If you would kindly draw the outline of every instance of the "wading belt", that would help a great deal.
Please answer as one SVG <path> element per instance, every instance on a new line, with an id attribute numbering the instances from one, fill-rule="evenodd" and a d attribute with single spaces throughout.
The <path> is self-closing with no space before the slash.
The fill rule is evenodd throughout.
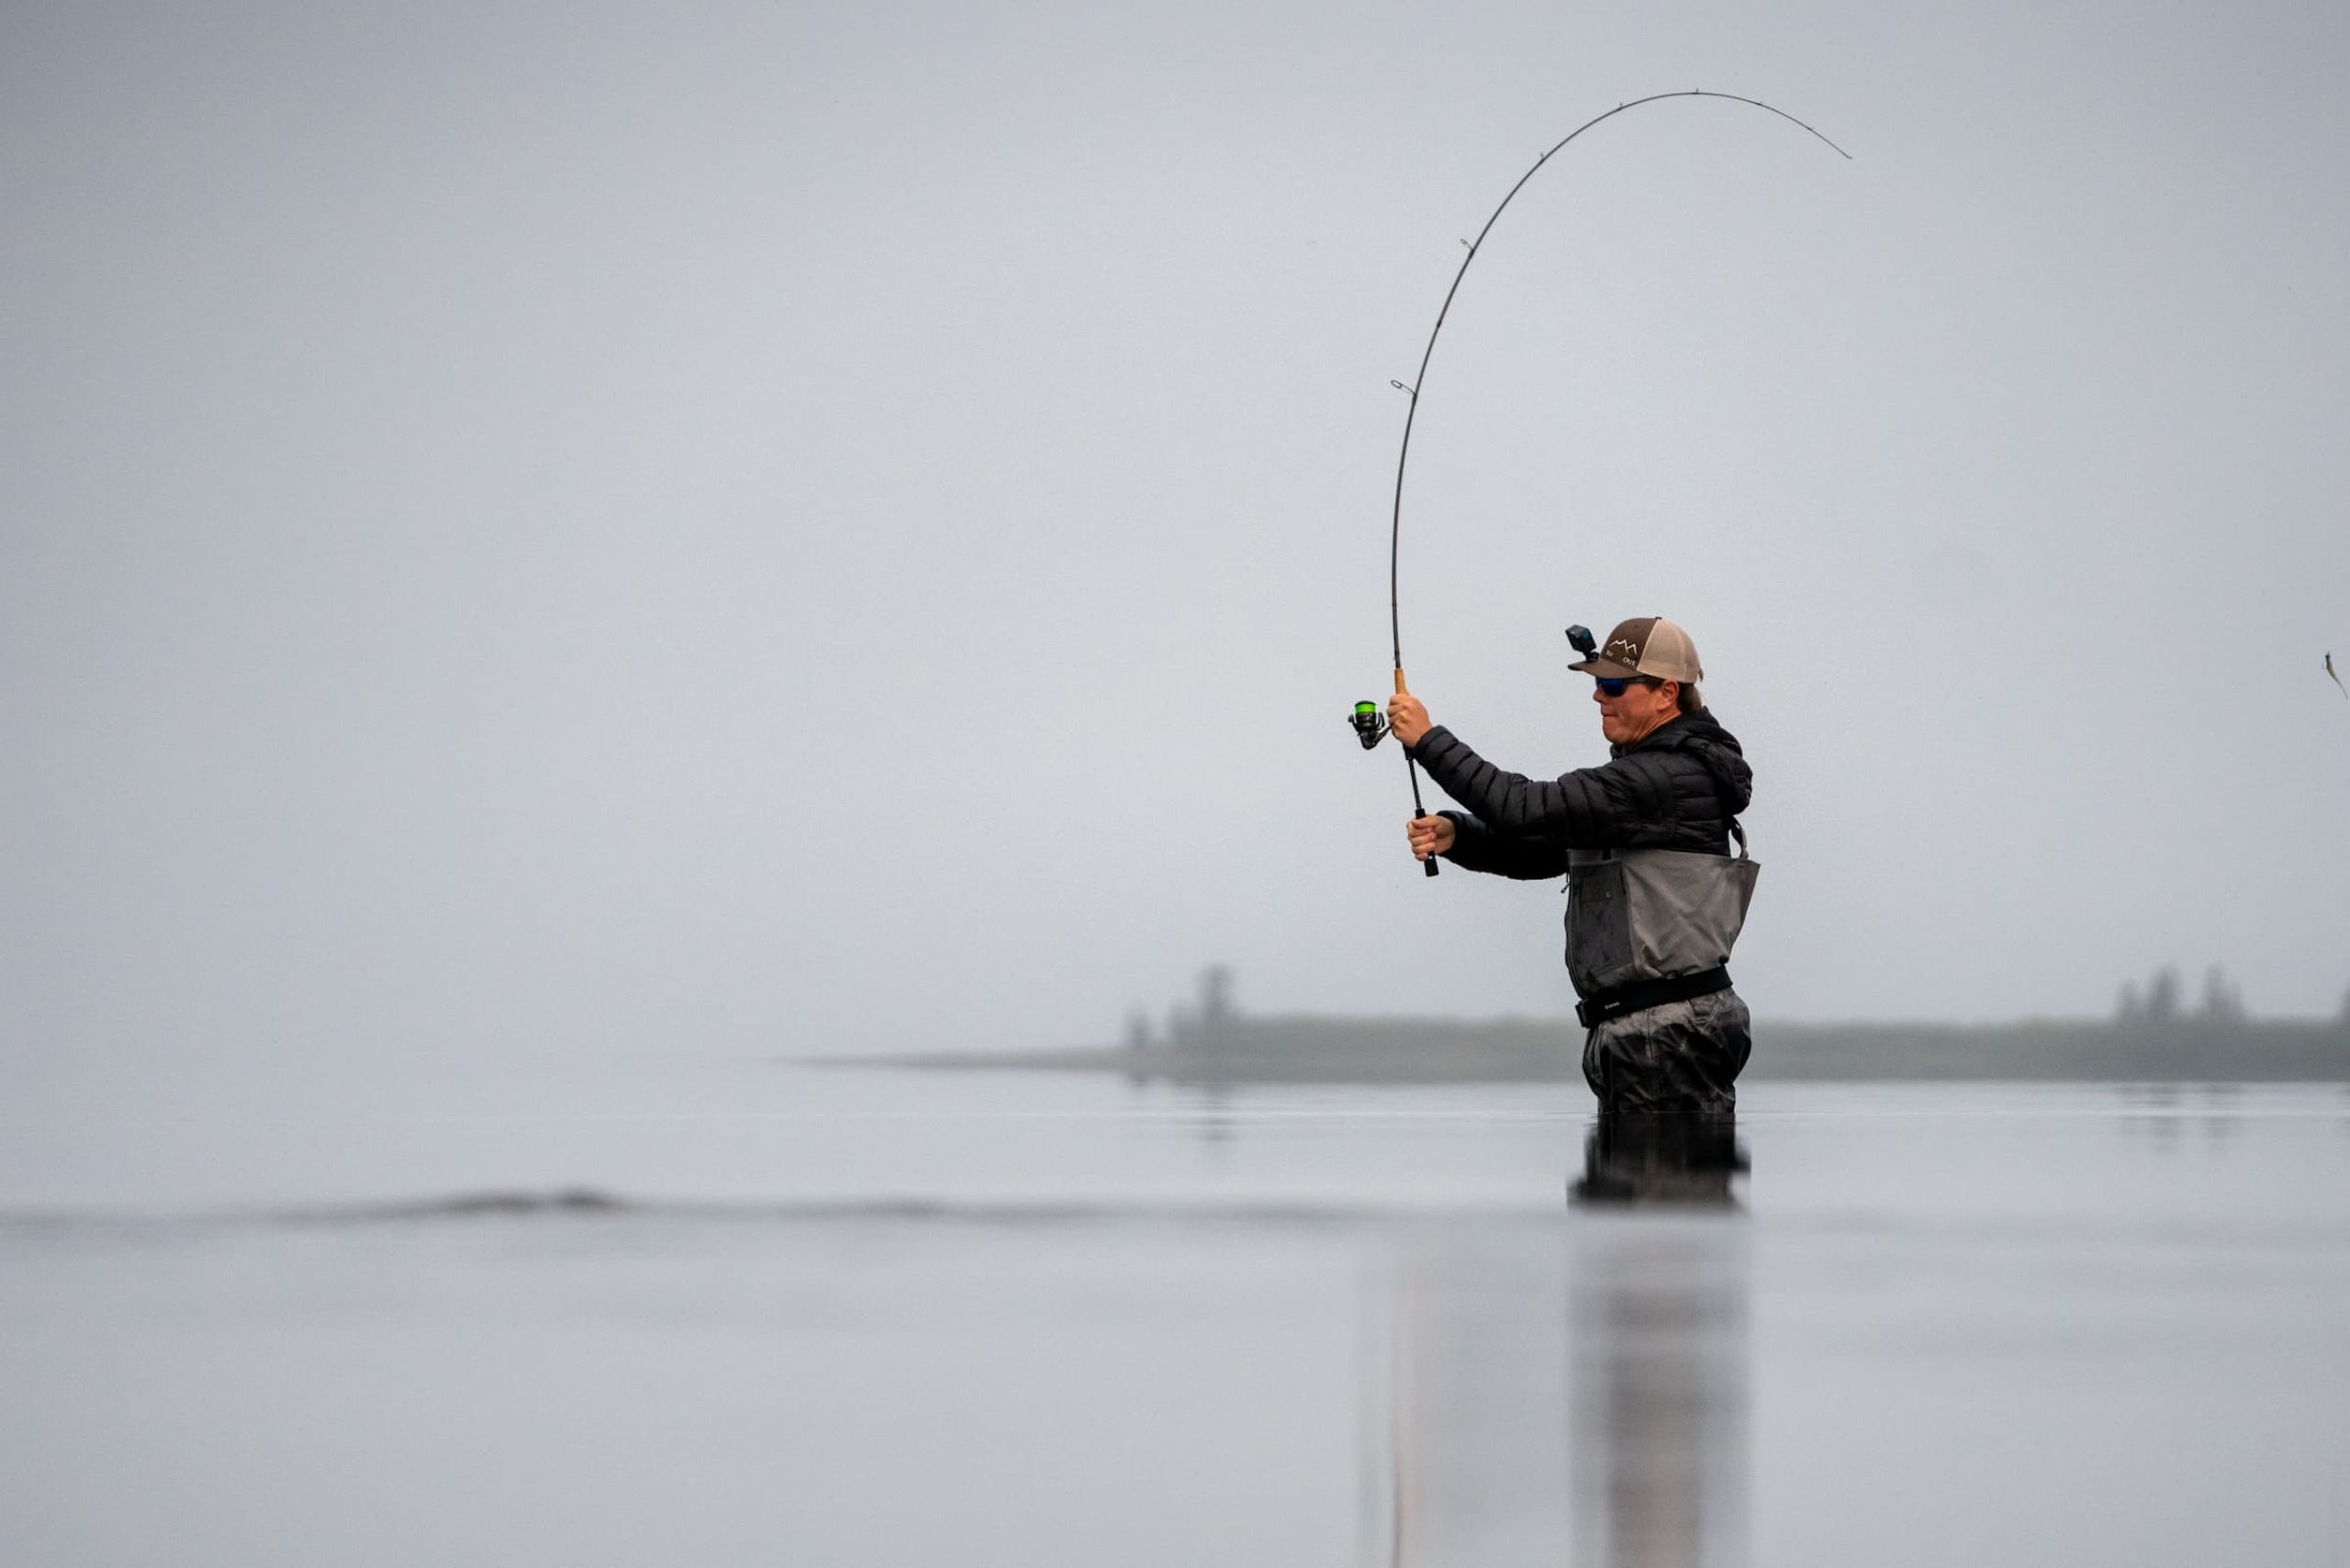
<path id="1" fill-rule="evenodd" d="M 1579 1000 L 1576 1009 L 1577 1019 L 1585 1028 L 1647 1008 L 1729 990 L 1732 983 L 1725 965 L 1702 971 L 1628 984 Z"/>

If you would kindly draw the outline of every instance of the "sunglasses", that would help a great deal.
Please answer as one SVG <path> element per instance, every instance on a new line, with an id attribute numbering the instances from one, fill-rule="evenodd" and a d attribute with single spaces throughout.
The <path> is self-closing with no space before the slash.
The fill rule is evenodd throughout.
<path id="1" fill-rule="evenodd" d="M 1595 678 L 1596 687 L 1601 694 L 1610 699 L 1621 698 L 1632 685 L 1653 686 L 1659 684 L 1655 678 L 1637 677 L 1624 678 Z"/>

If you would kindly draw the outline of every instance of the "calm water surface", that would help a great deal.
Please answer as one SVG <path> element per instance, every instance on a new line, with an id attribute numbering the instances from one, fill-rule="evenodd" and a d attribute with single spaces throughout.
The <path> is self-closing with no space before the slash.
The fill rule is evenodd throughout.
<path id="1" fill-rule="evenodd" d="M 2350 1564 L 2350 1094 L 2340 1089 L 1753 1085 L 1738 1132 L 1748 1164 L 1726 1203 L 1630 1207 L 1570 1204 L 1587 1162 L 1588 1100 L 1553 1088 L 1192 1093 L 1076 1078 L 895 1074 L 705 1062 L 446 1086 L 356 1086 L 340 1109 L 260 1090 L 19 1105 L 0 1127 L 0 1562 L 50 1564 Z"/>

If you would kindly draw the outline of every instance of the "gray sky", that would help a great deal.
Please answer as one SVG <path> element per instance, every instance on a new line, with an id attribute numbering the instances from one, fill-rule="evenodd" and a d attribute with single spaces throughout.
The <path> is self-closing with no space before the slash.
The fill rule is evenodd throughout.
<path id="1" fill-rule="evenodd" d="M 1 588 L 0 1061 L 21 1084 L 61 1064 L 375 1063 L 581 1051 L 872 1049 L 1094 1041 L 1225 958 L 1253 1009 L 1562 1012 L 1555 888 L 1419 874 L 1402 851 L 1403 768 L 1354 747 L 1342 715 L 1386 686 L 1386 519 L 1404 395 L 1460 245 L 1541 149 L 1617 101 L 1695 85 L 1768 99 L 1835 137 L 1857 162 L 1739 105 L 1668 102 L 1610 120 L 1528 186 L 1470 275 L 1427 379 L 1404 518 L 1406 662 L 1436 716 L 1505 767 L 1550 774 L 1604 755 L 1559 629 L 1663 612 L 1689 626 L 1760 777 L 1750 824 L 1766 872 L 1737 969 L 1759 1013 L 1805 1017 L 2095 1013 L 2157 962 L 2228 965 L 2259 1012 L 2332 1012 L 2350 976 L 2350 711 L 2318 666 L 2350 659 L 2350 28 L 2338 6 L 1467 6 L 1421 10 L 1256 4 L 1168 6 L 10 6 L 0 17 Z"/>

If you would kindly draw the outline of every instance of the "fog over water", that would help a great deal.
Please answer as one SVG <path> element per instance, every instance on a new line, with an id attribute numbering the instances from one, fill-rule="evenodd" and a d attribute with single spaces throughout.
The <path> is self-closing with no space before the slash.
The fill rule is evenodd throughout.
<path id="1" fill-rule="evenodd" d="M 1552 1087 L 1153 1092 L 1099 1079 L 789 1071 L 745 1062 L 724 1073 L 598 1074 L 455 1108 L 391 1104 L 302 1118 L 196 1113 L 0 1127 L 1 1554 L 12 1562 L 397 1563 L 479 1558 L 530 1564 L 1110 1561 L 1166 1565 L 1636 1565 L 2332 1563 L 2350 1553 L 2350 1098 L 2340 1086 L 1753 1085 L 1738 1135 L 1751 1166 L 1715 1202 L 1652 1208 L 1567 1201 L 1589 1169 L 1584 1114 Z"/>
<path id="2" fill-rule="evenodd" d="M 1472 272 L 1427 380 L 1404 516 L 1405 654 L 1434 714 L 1506 767 L 1550 773 L 1602 755 L 1559 629 L 1661 610 L 1690 627 L 1761 779 L 1750 823 L 1767 869 L 1739 969 L 1758 1012 L 1798 1018 L 2093 1014 L 2155 963 L 2226 964 L 2259 1012 L 2332 1013 L 2350 981 L 2350 714 L 2318 660 L 2350 657 L 2350 321 L 2343 312 L 2350 31 L 2338 6 L 2170 9 L 2119 21 L 2094 5 L 1738 7 L 771 7 L 11 6 L 0 19 L 0 1066 L 12 1088 L 245 1075 L 264 1084 L 518 1058 L 1083 1043 L 1225 959 L 1252 1008 L 1559 1013 L 1554 890 L 1419 877 L 1401 851 L 1402 768 L 1355 750 L 1340 718 L 1386 684 L 1385 525 L 1403 394 L 1464 238 L 1544 146 L 1616 102 L 1693 85 L 1762 97 L 1821 127 L 1855 162 L 1740 105 L 1678 100 L 1613 119 L 1529 185 Z"/>

